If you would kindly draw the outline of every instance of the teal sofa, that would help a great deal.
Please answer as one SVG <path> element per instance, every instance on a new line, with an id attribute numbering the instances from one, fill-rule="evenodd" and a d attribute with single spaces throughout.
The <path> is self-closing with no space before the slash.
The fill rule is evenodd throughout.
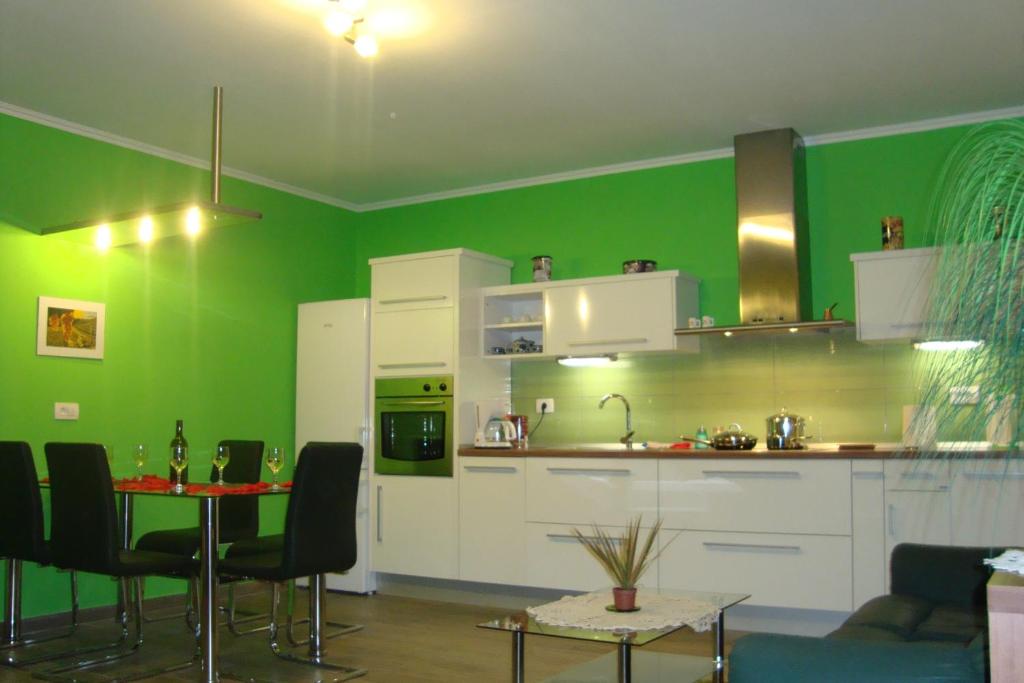
<path id="1" fill-rule="evenodd" d="M 1003 553 L 1003 549 L 899 544 L 891 556 L 891 593 L 866 602 L 838 629 L 822 638 L 755 633 L 737 640 L 729 657 L 729 683 L 792 683 L 799 682 L 866 683 L 983 682 L 987 680 L 986 587 L 989 572 L 981 560 Z"/>

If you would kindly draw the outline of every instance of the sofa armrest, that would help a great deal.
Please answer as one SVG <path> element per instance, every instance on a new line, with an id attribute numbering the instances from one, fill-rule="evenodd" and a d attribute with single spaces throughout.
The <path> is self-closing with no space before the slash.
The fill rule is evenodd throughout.
<path id="1" fill-rule="evenodd" d="M 983 559 L 997 556 L 1003 552 L 1002 548 L 930 545 L 903 543 L 894 548 L 891 558 L 891 593 L 918 597 L 934 603 L 944 603 L 984 610 L 986 583 L 991 572 L 983 563 Z"/>
<path id="2" fill-rule="evenodd" d="M 946 683 L 972 681 L 985 682 L 984 662 L 979 662 L 973 649 L 955 645 L 882 641 L 859 641 L 770 634 L 754 634 L 738 639 L 729 655 L 729 683 L 799 683 L 803 682 L 852 683 Z"/>

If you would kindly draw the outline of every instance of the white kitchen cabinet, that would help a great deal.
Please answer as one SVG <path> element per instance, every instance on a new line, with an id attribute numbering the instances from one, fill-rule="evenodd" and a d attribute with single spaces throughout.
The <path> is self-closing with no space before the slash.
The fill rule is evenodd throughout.
<path id="1" fill-rule="evenodd" d="M 952 541 L 951 519 L 950 464 L 946 459 L 911 458 L 884 461 L 885 500 L 885 556 L 890 559 L 893 547 L 903 542 L 949 545 Z"/>
<path id="2" fill-rule="evenodd" d="M 553 355 L 589 355 L 612 352 L 672 350 L 676 348 L 675 328 L 688 317 L 698 315 L 697 284 L 691 277 L 672 271 L 662 273 L 638 274 L 593 279 L 570 285 L 562 283 L 545 290 L 546 351 Z"/>
<path id="3" fill-rule="evenodd" d="M 1024 546 L 1024 461 L 1018 458 L 986 458 L 982 459 L 965 459 L 952 463 L 952 484 L 951 495 L 952 517 L 952 541 L 954 545 L 993 546 L 1000 547 L 1010 546 L 1017 547 Z"/>
<path id="4" fill-rule="evenodd" d="M 454 332 L 454 309 L 449 307 L 398 311 L 376 312 L 373 318 L 372 342 L 374 375 L 378 377 L 449 374 L 453 372 L 455 351 Z"/>
<path id="5" fill-rule="evenodd" d="M 428 252 L 423 254 L 372 260 L 371 279 L 372 305 L 375 312 L 441 307 L 451 307 L 456 304 L 458 289 L 458 256 L 453 253 Z"/>
<path id="6" fill-rule="evenodd" d="M 508 366 L 480 359 L 479 338 L 482 288 L 508 284 L 512 262 L 462 248 L 423 253 L 371 259 L 371 369 L 373 377 L 453 375 L 453 452 L 459 444 L 473 440 L 475 403 L 508 400 Z M 459 577 L 459 468 L 454 468 L 452 477 L 388 475 L 371 472 L 371 543 L 374 571 L 446 579 Z"/>
<path id="7" fill-rule="evenodd" d="M 665 527 L 675 529 L 755 532 L 851 535 L 850 460 L 781 460 L 716 458 L 664 460 L 660 464 L 660 505 Z"/>
<path id="8" fill-rule="evenodd" d="M 528 521 L 560 524 L 625 526 L 632 518 L 642 514 L 652 524 L 658 514 L 658 462 L 652 459 L 616 458 L 590 458 L 528 458 L 526 464 L 526 512 Z"/>
<path id="9" fill-rule="evenodd" d="M 453 579 L 458 577 L 458 538 L 456 533 L 458 518 L 457 482 L 451 478 L 445 477 L 389 475 L 375 477 L 371 488 L 373 521 L 371 526 L 372 570 L 382 572 Z"/>
<path id="10" fill-rule="evenodd" d="M 658 560 L 661 587 L 694 590 L 747 593 L 753 596 L 743 604 L 775 607 L 851 611 L 852 578 L 851 537 L 844 536 L 686 531 L 679 532 L 662 531 L 662 543 L 667 544 Z"/>
<path id="11" fill-rule="evenodd" d="M 596 561 L 572 533 L 573 525 L 528 523 L 526 532 L 527 538 L 527 556 L 526 579 L 529 586 L 566 590 L 590 591 L 611 585 L 611 580 Z M 640 580 L 639 586 L 658 586 L 658 567 L 652 566 Z M 613 536 L 618 536 L 624 531 L 624 527 L 601 526 L 602 530 Z M 576 526 L 585 536 L 592 533 L 591 527 Z M 641 529 L 641 539 L 645 539 L 649 529 Z"/>
<path id="12" fill-rule="evenodd" d="M 880 341 L 919 338 L 928 326 L 929 308 L 939 250 L 934 247 L 853 254 L 849 257 L 854 264 L 857 335 L 859 341 Z"/>
<path id="13" fill-rule="evenodd" d="M 885 593 L 888 559 L 886 555 L 884 507 L 884 474 L 882 460 L 852 460 L 852 495 L 853 609 L 857 609 L 869 600 Z"/>
<path id="14" fill-rule="evenodd" d="M 525 470 L 524 457 L 460 457 L 457 464 L 460 471 L 460 549 L 459 576 L 462 580 L 523 585 L 526 579 Z"/>

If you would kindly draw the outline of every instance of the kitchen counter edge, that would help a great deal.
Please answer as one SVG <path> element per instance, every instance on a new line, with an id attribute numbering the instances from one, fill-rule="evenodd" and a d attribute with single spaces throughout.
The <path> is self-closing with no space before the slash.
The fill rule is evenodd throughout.
<path id="1" fill-rule="evenodd" d="M 861 448 L 841 449 L 833 448 L 825 449 L 775 450 L 762 449 L 742 450 L 634 448 L 631 452 L 623 449 L 571 447 L 485 448 L 480 448 L 466 445 L 458 448 L 458 455 L 465 457 L 562 457 L 681 459 L 763 459 L 768 460 L 791 459 L 823 460 L 878 459 L 908 459 L 920 457 L 967 458 L 1002 458 L 1012 453 L 1006 450 L 960 451 L 938 454 L 931 452 L 923 453 L 915 449 L 897 448 L 890 447 L 870 449 Z M 1021 457 L 1020 451 L 1013 451 L 1013 457 Z"/>

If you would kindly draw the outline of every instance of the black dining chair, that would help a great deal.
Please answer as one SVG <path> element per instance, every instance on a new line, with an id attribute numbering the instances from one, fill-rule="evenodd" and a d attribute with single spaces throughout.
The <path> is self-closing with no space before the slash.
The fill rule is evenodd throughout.
<path id="1" fill-rule="evenodd" d="M 291 494 L 288 501 L 283 535 L 278 549 L 274 537 L 265 538 L 264 552 L 250 554 L 255 544 L 250 542 L 233 545 L 219 564 L 218 573 L 226 578 L 251 578 L 271 582 L 270 648 L 278 657 L 334 670 L 342 675 L 335 680 L 345 680 L 366 674 L 366 670 L 326 661 L 321 643 L 325 638 L 360 630 L 361 626 L 343 626 L 340 632 L 327 636 L 323 632 L 325 608 L 325 574 L 345 572 L 354 566 L 357 557 L 356 536 L 356 505 L 362 459 L 362 446 L 354 443 L 308 443 L 302 450 L 296 466 Z M 296 644 L 309 644 L 307 656 L 285 651 L 278 639 L 279 627 L 277 617 L 282 585 L 300 577 L 309 577 L 310 637 Z"/>
<path id="2" fill-rule="evenodd" d="M 219 517 L 220 543 L 228 543 L 257 537 L 259 528 L 259 499 L 254 496 L 223 497 L 219 503 Z M 260 440 L 221 440 L 218 445 L 228 447 L 230 452 L 229 464 L 224 468 L 224 479 L 226 483 L 249 484 L 260 481 L 264 442 Z M 197 526 L 193 527 L 151 531 L 141 536 L 135 544 L 137 550 L 172 553 L 191 558 L 195 556 L 200 546 L 201 529 Z M 196 587 L 190 581 L 188 594 L 186 613 L 146 620 L 153 621 L 190 616 Z M 218 479 L 218 470 L 214 465 L 211 469 L 210 482 L 215 483 Z"/>
<path id="3" fill-rule="evenodd" d="M 123 549 L 110 470 L 103 446 L 89 443 L 46 443 L 45 452 L 50 478 L 51 500 L 51 536 L 50 543 L 52 564 L 59 568 L 110 576 L 118 580 L 124 607 L 120 614 L 121 638 L 103 649 L 117 649 L 112 653 L 89 660 L 84 660 L 44 672 L 47 677 L 127 657 L 139 649 L 142 643 L 141 591 L 140 577 L 147 575 L 171 575 L 187 577 L 196 574 L 196 562 L 190 558 L 170 553 Z M 128 610 L 134 623 L 134 638 L 126 649 L 121 647 L 128 639 Z M 188 666 L 192 659 L 188 663 L 131 677 L 141 677 Z"/>
<path id="4" fill-rule="evenodd" d="M 75 571 L 70 571 L 70 623 L 68 627 L 28 634 L 21 633 L 20 613 L 22 594 L 22 564 L 29 562 L 44 566 L 50 564 L 50 549 L 44 537 L 44 518 L 38 477 L 31 448 L 28 443 L 16 441 L 0 441 L 0 517 L 4 522 L 4 530 L 0 537 L 0 557 L 5 559 L 6 578 L 4 602 L 3 645 L 0 645 L 0 664 L 21 666 L 66 656 L 68 652 L 28 653 L 34 649 L 24 647 L 71 636 L 78 627 L 78 598 L 77 575 Z"/>

